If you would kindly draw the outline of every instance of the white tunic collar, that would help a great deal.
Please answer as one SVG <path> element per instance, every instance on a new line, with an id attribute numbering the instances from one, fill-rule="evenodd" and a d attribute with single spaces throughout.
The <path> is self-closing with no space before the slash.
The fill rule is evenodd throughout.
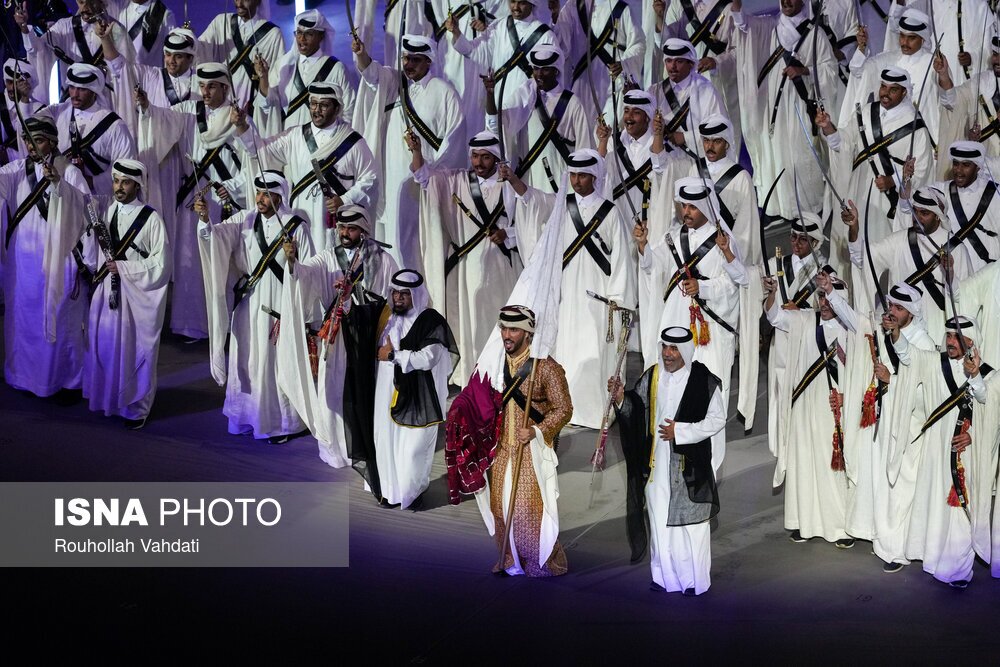
<path id="1" fill-rule="evenodd" d="M 595 207 L 604 199 L 595 191 L 588 195 L 584 196 L 574 193 L 578 204 L 581 207 Z"/>

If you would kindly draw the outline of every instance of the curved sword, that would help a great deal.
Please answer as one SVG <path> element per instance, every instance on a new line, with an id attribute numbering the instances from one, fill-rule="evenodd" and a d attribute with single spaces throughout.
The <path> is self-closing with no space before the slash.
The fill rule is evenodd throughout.
<path id="1" fill-rule="evenodd" d="M 402 64 L 402 58 L 403 42 L 406 26 L 406 20 L 408 3 L 404 1 L 400 9 L 400 16 L 399 27 L 397 37 L 397 64 L 398 86 L 397 94 L 401 113 L 407 133 L 412 132 L 412 126 L 405 107 L 404 96 L 406 85 Z"/>
<path id="2" fill-rule="evenodd" d="M 764 199 L 761 211 L 763 218 L 767 218 L 767 207 L 770 199 L 776 188 L 779 181 L 785 172 L 784 167 L 779 173 L 772 183 Z M 771 274 L 766 255 L 766 246 L 763 219 L 761 221 L 759 227 L 760 240 L 762 252 L 764 255 L 764 264 L 765 275 L 770 276 Z"/>
<path id="3" fill-rule="evenodd" d="M 869 269 L 874 283 L 879 303 L 882 308 L 883 313 L 887 313 L 887 306 L 885 296 L 882 290 L 878 277 L 878 273 L 874 264 L 870 248 L 869 227 L 869 214 L 870 202 L 874 181 L 870 181 L 866 199 L 864 217 L 864 234 L 865 232 L 864 246 Z"/>
<path id="4" fill-rule="evenodd" d="M 622 185 L 627 181 L 626 173 L 620 156 L 614 144 L 621 141 L 618 108 L 617 88 L 615 78 L 611 76 L 611 95 L 613 122 L 612 153 L 613 151 Z M 640 218 L 639 213 L 631 199 L 629 190 L 632 188 L 626 188 L 622 195 L 626 200 L 633 216 L 633 223 L 638 223 Z M 613 61 L 616 60 L 618 29 L 619 22 L 616 19 L 614 23 L 613 44 Z M 613 197 L 613 187 L 612 189 L 612 199 Z"/>
<path id="5" fill-rule="evenodd" d="M 593 11 L 588 9 L 586 0 L 579 4 L 579 9 L 583 12 L 582 16 L 586 18 L 586 33 L 585 38 L 587 41 L 587 64 L 586 71 L 587 81 L 597 117 L 597 122 L 603 122 L 603 109 L 599 103 L 595 87 L 592 76 L 594 53 L 593 46 L 592 33 L 594 33 L 592 23 Z"/>
<path id="6" fill-rule="evenodd" d="M 801 111 L 798 104 L 794 104 L 797 119 L 806 139 L 806 142 L 824 180 L 839 203 L 841 210 L 848 210 L 845 200 L 839 194 L 833 184 L 815 148 L 812 143 L 810 132 L 806 127 L 801 114 Z"/>
<path id="7" fill-rule="evenodd" d="M 348 22 L 349 27 L 349 31 L 353 38 L 358 39 L 358 35 L 355 24 L 350 0 L 345 0 L 345 5 L 346 15 Z"/>

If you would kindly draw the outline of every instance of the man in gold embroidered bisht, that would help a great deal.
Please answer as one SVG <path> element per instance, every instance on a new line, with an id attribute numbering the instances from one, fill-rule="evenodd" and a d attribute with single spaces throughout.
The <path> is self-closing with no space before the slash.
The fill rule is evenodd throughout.
<path id="1" fill-rule="evenodd" d="M 555 448 L 560 430 L 569 422 L 573 408 L 563 368 L 550 357 L 535 359 L 531 357 L 531 343 L 535 327 L 535 314 L 525 306 L 506 306 L 500 311 L 499 328 L 504 350 L 502 391 L 496 391 L 490 383 L 491 379 L 483 370 L 482 357 L 478 369 L 449 411 L 446 447 L 450 500 L 454 505 L 459 502 L 459 493 L 474 493 L 485 522 L 503 554 L 502 567 L 498 558 L 494 573 L 540 577 L 563 575 L 567 571 L 566 556 L 558 540 L 558 524 L 556 468 L 558 464 Z M 514 498 L 509 535 L 507 517 L 512 490 Z M 525 422 L 524 410 L 530 395 L 529 421 Z M 485 473 L 490 467 L 492 471 L 488 482 Z M 517 465 L 518 449 L 521 457 L 519 469 Z"/>
<path id="2" fill-rule="evenodd" d="M 608 379 L 608 391 L 614 395 L 627 471 L 627 529 L 635 563 L 649 543 L 652 578 L 651 591 L 680 591 L 687 596 L 700 595 L 710 587 L 710 519 L 720 511 L 716 474 L 724 456 L 726 414 L 719 380 L 701 363 L 693 360 L 694 349 L 692 332 L 686 327 L 669 327 L 660 333 L 661 359 L 642 375 L 631 390 L 625 391 L 618 377 Z M 642 511 L 648 513 L 650 533 L 648 538 Z"/>

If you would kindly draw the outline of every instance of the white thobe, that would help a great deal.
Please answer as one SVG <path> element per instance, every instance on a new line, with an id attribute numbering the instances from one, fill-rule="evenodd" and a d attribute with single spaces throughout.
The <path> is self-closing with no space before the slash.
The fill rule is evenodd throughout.
<path id="1" fill-rule="evenodd" d="M 775 488 L 784 483 L 784 527 L 789 530 L 798 530 L 803 538 L 821 537 L 830 542 L 849 538 L 846 529 L 846 506 L 850 483 L 845 472 L 832 470 L 834 421 L 829 405 L 829 377 L 824 377 L 825 369 L 816 376 L 793 404 L 792 397 L 793 391 L 820 354 L 816 338 L 816 313 L 810 310 L 800 311 L 782 310 L 777 298 L 766 316 L 772 325 L 788 334 L 787 367 L 778 402 L 781 423 L 785 425 L 777 443 L 777 462 L 773 484 Z M 846 342 L 848 329 L 836 317 L 820 321 L 828 349 Z M 841 392 L 845 371 L 838 354 L 830 362 L 837 367 L 839 376 L 833 386 Z"/>
<path id="2" fill-rule="evenodd" d="M 985 213 L 971 236 L 962 242 L 968 250 L 972 271 L 979 271 L 992 261 L 1000 260 L 1000 183 L 997 183 L 998 190 L 994 192 Z M 986 188 L 993 178 L 986 169 L 982 169 L 976 179 L 966 187 L 956 187 L 965 221 L 973 218 L 985 194 Z M 945 194 L 948 204 L 948 215 L 951 232 L 956 234 L 962 227 L 950 191 L 951 181 L 943 181 L 931 184 Z M 976 244 L 972 238 L 973 234 L 978 240 L 981 246 Z"/>
<path id="3" fill-rule="evenodd" d="M 278 120 L 277 127 L 281 129 L 291 129 L 311 121 L 309 109 L 309 98 L 307 94 L 304 102 L 297 109 L 286 115 L 291 102 L 314 83 L 326 82 L 337 89 L 341 106 L 340 118 L 352 119 L 356 94 L 355 86 L 349 81 L 346 69 L 343 63 L 318 51 L 311 56 L 300 55 L 296 48 L 284 55 L 269 71 L 269 88 L 267 98 L 260 97 L 259 105 L 269 114 L 277 114 Z M 332 68 L 324 78 L 318 77 L 329 60 L 334 60 Z"/>
<path id="4" fill-rule="evenodd" d="M 219 62 L 226 63 L 238 56 L 232 34 L 231 18 L 235 14 L 225 13 L 216 16 L 199 38 L 196 57 L 198 62 Z M 255 33 L 267 22 L 258 16 L 247 21 L 237 16 L 239 31 L 245 47 L 250 47 L 251 51 L 246 61 L 250 66 L 251 72 L 255 56 L 259 55 L 267 64 L 275 63 L 285 51 L 284 39 L 281 30 L 276 25 L 259 39 L 254 38 Z M 243 108 L 249 100 L 255 100 L 259 95 L 255 83 L 250 77 L 245 66 L 241 63 L 232 73 L 232 82 L 235 90 L 230 92 L 238 104 Z M 265 137 L 280 131 L 280 117 L 275 115 L 270 119 L 254 101 L 254 118 Z"/>
<path id="5" fill-rule="evenodd" d="M 448 393 L 448 377 L 452 371 L 450 354 L 441 344 L 432 344 L 418 351 L 400 350 L 400 340 L 408 331 L 412 321 L 401 327 L 394 327 L 394 321 L 398 316 L 392 315 L 378 346 L 391 342 L 394 350 L 394 361 L 379 361 L 376 380 L 374 433 L 377 467 L 382 495 L 388 503 L 408 507 L 429 485 L 438 429 L 437 424 L 420 427 L 411 427 L 398 424 L 391 418 L 390 411 L 395 398 L 394 375 L 397 365 L 403 374 L 414 371 L 431 371 L 439 404 L 444 412 Z"/>
<path id="6" fill-rule="evenodd" d="M 531 152 L 546 128 L 536 107 L 536 99 L 539 95 L 550 119 L 554 115 L 564 88 L 558 85 L 549 91 L 540 91 L 533 78 L 511 92 L 509 87 L 503 102 L 503 134 L 507 154 L 511 159 L 519 157 L 517 171 L 526 184 L 533 188 L 552 193 L 557 190 L 566 165 L 565 160 L 553 141 L 548 141 L 540 151 Z M 573 95 L 568 100 L 565 111 L 556 129 L 556 133 L 563 139 L 569 152 L 594 147 L 590 121 L 578 96 Z M 489 131 L 498 133 L 498 118 L 494 115 L 487 115 L 486 126 Z M 552 174 L 551 182 L 545 170 L 545 159 L 549 164 Z M 530 155 L 535 159 L 526 170 L 523 164 Z"/>
<path id="7" fill-rule="evenodd" d="M 664 295 L 668 282 L 677 268 L 675 260 L 668 248 L 664 237 L 650 242 L 639 257 L 638 292 L 643 325 L 642 338 L 644 360 L 655 364 L 659 337 L 653 334 L 671 326 L 688 327 L 690 320 L 691 297 L 682 296 L 679 282 L 664 302 Z M 698 280 L 699 296 L 714 313 L 735 328 L 739 317 L 739 289 L 727 270 L 732 268 L 715 244 L 697 266 L 697 272 L 704 277 Z M 704 318 L 710 329 L 710 340 L 707 345 L 697 345 L 693 359 L 700 361 L 721 380 L 723 393 L 728 396 L 732 365 L 735 357 L 736 338 L 703 311 Z M 714 238 L 717 229 L 707 222 L 697 229 L 689 230 L 689 248 L 692 253 L 710 237 Z M 680 227 L 669 231 L 681 260 L 685 261 L 680 240 Z"/>
<path id="8" fill-rule="evenodd" d="M 701 72 L 713 84 L 723 100 L 726 115 L 732 123 L 736 145 L 730 148 L 730 154 L 739 156 L 742 140 L 737 79 L 737 66 L 732 36 L 734 28 L 730 8 L 725 0 L 693 0 L 691 5 L 701 24 L 719 4 L 725 5 L 710 26 L 696 28 L 694 23 L 690 21 L 683 5 L 679 2 L 667 4 L 664 20 L 664 30 L 651 41 L 646 60 L 648 68 L 655 62 L 657 75 L 644 85 L 663 79 L 663 41 L 670 36 L 689 40 L 699 35 L 698 43 L 694 45 L 699 58 L 712 58 L 715 62 L 715 68 Z M 710 48 L 706 36 L 719 43 L 722 51 L 717 53 L 715 48 Z M 655 19 L 650 2 L 648 10 L 651 24 Z M 644 13 L 648 7 L 644 3 Z M 647 28 L 647 35 L 652 32 Z"/>
<path id="9" fill-rule="evenodd" d="M 487 223 L 472 197 L 469 181 L 470 172 L 465 170 L 430 170 L 426 165 L 413 174 L 423 189 L 421 200 L 421 225 L 426 234 L 438 229 L 444 239 L 431 245 L 448 250 L 434 257 L 425 255 L 425 278 L 432 304 L 444 314 L 455 336 L 459 350 L 460 358 L 452 379 L 453 384 L 464 387 L 487 340 L 496 327 L 496 315 L 507 302 L 521 269 L 521 259 L 517 252 L 517 240 L 510 214 L 505 213 L 496 221 L 496 227 L 508 234 L 502 246 L 493 243 L 487 234 L 484 238 L 478 224 L 469 219 L 452 199 L 455 194 L 482 225 Z M 491 213 L 502 203 L 513 208 L 513 197 L 504 195 L 505 187 L 494 174 L 486 179 L 474 175 L 487 211 Z M 465 252 L 446 276 L 446 259 L 476 236 L 482 237 L 480 241 Z"/>
<path id="10" fill-rule="evenodd" d="M 725 109 L 720 94 L 708 79 L 693 70 L 682 82 L 675 83 L 667 79 L 652 85 L 645 91 L 653 97 L 655 107 L 660 109 L 663 115 L 665 131 L 681 131 L 684 136 L 684 150 L 690 155 L 702 155 L 700 143 L 702 139 L 698 131 L 698 125 L 704 123 L 709 116 L 717 114 L 725 115 Z M 690 102 L 686 117 L 676 126 L 672 126 L 678 113 L 684 106 L 686 102 Z M 672 100 L 676 103 L 676 107 L 668 101 Z M 668 89 L 672 95 L 668 97 Z"/>
<path id="11" fill-rule="evenodd" d="M 252 155 L 259 152 L 264 169 L 282 169 L 290 187 L 289 208 L 302 211 L 310 222 L 309 233 L 314 246 L 319 251 L 339 244 L 335 224 L 329 224 L 325 200 L 318 182 L 304 188 L 296 187 L 302 180 L 313 174 L 312 160 L 316 159 L 322 164 L 354 132 L 346 122 L 338 119 L 328 126 L 321 129 L 311 123 L 289 128 L 269 139 L 261 139 L 253 125 L 239 137 L 247 152 Z M 373 155 L 364 139 L 360 138 L 332 167 L 344 189 L 340 196 L 344 205 L 354 204 L 370 209 L 377 200 L 376 167 Z M 316 144 L 316 153 L 311 151 L 304 134 L 308 130 Z"/>
<path id="12" fill-rule="evenodd" d="M 254 287 L 232 310 L 231 321 L 228 316 L 232 295 L 231 266 L 240 275 L 247 275 L 256 268 L 263 254 L 255 228 L 258 212 L 239 212 L 223 223 L 198 223 L 199 248 L 206 278 L 205 290 L 210 312 L 210 343 L 213 379 L 227 387 L 223 411 L 229 420 L 229 433 L 236 434 L 251 432 L 256 439 L 297 433 L 303 430 L 304 424 L 279 386 L 276 346 L 270 340 L 276 317 L 267 310 L 280 314 L 283 281 L 268 267 Z M 276 215 L 262 221 L 264 242 L 269 246 L 280 239 L 283 225 L 289 225 L 291 212 L 283 207 Z M 297 247 L 298 256 L 304 259 L 312 255 L 312 247 L 305 226 L 301 224 L 289 235 Z M 272 260 L 285 269 L 285 255 L 279 248 Z M 228 370 L 224 359 L 227 328 L 231 331 L 228 354 Z"/>
<path id="13" fill-rule="evenodd" d="M 710 546 L 710 521 L 680 526 L 668 526 L 671 487 L 670 480 L 671 443 L 662 439 L 658 432 L 654 432 L 650 475 L 645 488 L 646 503 L 651 532 L 650 549 L 652 580 L 669 592 L 693 588 L 696 594 L 703 594 L 710 586 L 711 551 Z M 704 420 L 696 423 L 674 422 L 674 442 L 680 445 L 691 444 L 711 439 L 713 454 L 713 473 L 717 472 L 722 462 L 725 445 L 726 410 L 721 391 L 713 391 Z M 655 409 L 655 423 L 657 428 L 668 419 L 673 420 L 690 376 L 690 368 L 686 364 L 675 373 L 669 373 L 661 365 L 659 385 Z M 667 463 L 656 470 L 656 461 Z"/>
<path id="14" fill-rule="evenodd" d="M 136 143 L 123 120 L 117 119 L 90 146 L 88 152 L 95 157 L 100 170 L 96 174 L 84 163 L 83 173 L 91 180 L 93 193 L 104 208 L 108 205 L 112 192 L 112 166 L 118 159 L 135 159 L 137 155 Z M 61 153 L 68 154 L 72 147 L 70 137 L 71 118 L 75 117 L 80 139 L 85 139 L 93 128 L 106 116 L 112 112 L 96 103 L 87 110 L 73 109 L 69 101 L 46 107 L 55 119 L 59 134 L 59 145 Z"/>
<path id="15" fill-rule="evenodd" d="M 128 247 L 123 258 L 115 262 L 120 280 L 119 298 L 116 310 L 109 309 L 113 277 L 107 274 L 97 286 L 91 299 L 87 330 L 89 344 L 84 368 L 83 391 L 91 410 L 135 420 L 147 417 L 156 393 L 158 353 L 171 266 L 171 254 L 164 224 L 159 214 L 154 211 Z M 141 201 L 128 204 L 113 203 L 104 218 L 112 237 L 123 240 L 143 207 Z M 98 246 L 95 233 L 88 233 L 84 238 L 84 255 L 89 266 L 97 272 L 105 265 L 105 256 Z"/>
<path id="16" fill-rule="evenodd" d="M 582 247 L 562 270 L 559 312 L 559 333 L 552 356 L 565 370 L 573 406 L 572 424 L 599 429 L 608 399 L 606 379 L 614 373 L 620 329 L 619 315 L 612 316 L 612 342 L 606 340 L 609 325 L 608 306 L 586 294 L 588 290 L 626 307 L 634 302 L 628 272 L 628 261 L 632 246 L 624 223 L 613 206 L 589 240 L 610 264 L 610 275 L 606 275 L 591 256 L 586 247 Z M 530 189 L 519 200 L 515 218 L 523 215 L 546 221 L 557 196 Z M 583 224 L 588 225 L 605 200 L 595 192 L 583 197 L 574 193 L 569 195 L 577 201 Z M 562 247 L 567 250 L 577 241 L 578 233 L 567 211 L 562 227 Z"/>
<path id="17" fill-rule="evenodd" d="M 395 70 L 372 61 L 361 73 L 362 80 L 357 98 L 353 125 L 364 137 L 382 168 L 378 178 L 382 195 L 376 207 L 378 221 L 375 237 L 394 246 L 390 252 L 401 266 L 424 273 L 422 258 L 422 238 L 418 217 L 420 189 L 409 170 L 409 160 L 395 159 L 407 153 L 403 136 L 407 128 L 399 99 L 400 74 Z M 458 168 L 464 161 L 464 134 L 461 102 L 455 90 L 445 81 L 429 74 L 420 80 L 407 82 L 410 99 L 416 114 L 441 144 L 436 150 L 415 126 L 412 133 L 420 139 L 423 158 L 429 165 Z"/>
<path id="18" fill-rule="evenodd" d="M 197 126 L 197 110 L 205 104 L 200 100 L 191 100 L 169 107 L 150 107 L 140 115 L 138 140 L 140 152 L 148 164 L 159 164 L 162 181 L 159 185 L 165 219 L 173 247 L 174 263 L 170 327 L 174 333 L 192 338 L 204 338 L 209 331 L 206 311 L 204 285 L 196 235 L 197 216 L 188 206 L 196 192 L 201 190 L 209 181 L 223 185 L 239 209 L 246 209 L 249 202 L 253 167 L 229 122 L 229 107 L 225 105 L 212 109 L 205 106 L 205 115 L 208 131 L 203 134 Z M 201 176 L 190 192 L 179 200 L 181 186 L 195 169 L 187 155 L 198 162 L 214 147 L 222 144 L 219 156 Z M 220 219 L 221 201 L 213 188 L 209 188 L 204 197 L 210 206 L 212 219 Z"/>
<path id="19" fill-rule="evenodd" d="M 884 271 L 888 278 L 883 284 L 891 286 L 903 281 L 914 273 L 917 268 L 909 244 L 909 230 L 895 232 L 879 241 L 870 243 L 871 259 L 875 266 L 875 272 L 881 278 Z M 867 310 L 878 304 L 876 292 L 864 247 L 864 237 L 859 235 L 858 240 L 849 244 L 851 261 L 858 270 L 854 283 L 855 291 L 855 301 L 861 310 Z M 924 316 L 932 339 L 939 341 L 944 332 L 945 313 L 921 281 L 914 285 L 921 290 Z M 915 236 L 922 264 L 933 258 L 937 247 L 944 247 L 950 235 L 942 225 L 930 235 L 931 240 L 919 232 Z M 971 259 L 964 243 L 950 253 L 954 263 L 954 281 L 962 280 L 971 273 Z M 941 268 L 936 268 L 928 276 L 947 300 L 948 294 Z M 946 309 L 951 310 L 946 302 Z"/>
<path id="20" fill-rule="evenodd" d="M 608 68 L 601 56 L 602 50 L 610 62 L 619 62 L 622 66 L 624 75 L 628 75 L 636 80 L 640 79 L 646 48 L 646 42 L 643 32 L 624 1 L 593 1 L 586 3 L 586 16 L 579 14 L 577 2 L 564 3 L 556 25 L 556 31 L 565 49 L 567 57 L 564 73 L 566 80 L 583 105 L 587 118 L 595 118 L 602 111 L 612 91 L 612 82 Z M 596 40 L 605 30 L 609 30 L 609 39 L 601 49 L 592 49 L 590 39 Z M 620 75 L 614 84 L 620 90 L 624 83 L 624 77 Z M 615 28 L 615 14 L 620 14 Z"/>
<path id="21" fill-rule="evenodd" d="M 81 387 L 85 347 L 83 324 L 87 310 L 86 286 L 81 283 L 79 293 L 73 295 L 79 269 L 70 253 L 79 236 L 71 240 L 62 232 L 70 226 L 70 216 L 79 214 L 77 208 L 88 189 L 80 170 L 68 165 L 59 184 L 49 186 L 48 218 L 43 218 L 33 206 L 12 232 L 9 227 L 15 211 L 44 176 L 40 165 L 30 164 L 33 178 L 29 180 L 25 160 L 17 160 L 0 169 L 0 200 L 6 201 L 11 212 L 6 219 L 0 245 L 4 268 L 4 294 L 5 380 L 10 386 L 42 396 L 49 396 L 64 388 L 76 389 Z M 56 206 L 59 199 L 65 200 L 70 206 Z"/>
<path id="22" fill-rule="evenodd" d="M 159 67 L 163 65 L 163 50 L 164 42 L 168 33 L 177 26 L 175 15 L 170 9 L 165 7 L 163 0 L 144 0 L 140 2 L 128 2 L 118 14 L 117 18 L 127 31 L 131 31 L 137 23 L 141 23 L 142 27 L 138 31 L 132 43 L 135 50 L 136 62 L 150 66 Z M 151 15 L 147 16 L 156 4 L 164 4 L 165 11 L 162 20 L 157 27 L 149 48 L 145 47 L 144 40 L 147 30 L 152 34 L 153 26 L 148 24 L 152 19 Z"/>
<path id="23" fill-rule="evenodd" d="M 991 561 L 989 531 L 992 488 L 996 472 L 997 448 L 996 430 L 998 425 L 996 386 L 992 376 L 984 381 L 981 374 L 973 378 L 966 378 L 961 359 L 948 361 L 954 381 L 959 385 L 968 380 L 972 402 L 972 421 L 968 431 L 973 443 L 961 453 L 960 461 L 963 465 L 969 513 L 947 502 L 953 487 L 950 456 L 957 415 L 954 407 L 918 437 L 919 431 L 907 430 L 908 422 L 897 421 L 895 448 L 920 448 L 914 497 L 906 541 L 905 558 L 923 561 L 923 570 L 944 582 L 972 579 L 974 559 L 977 553 L 987 562 Z M 928 412 L 935 410 L 952 394 L 943 375 L 940 352 L 914 349 L 902 335 L 895 345 L 901 364 L 898 377 L 901 385 L 913 390 L 899 393 L 892 409 L 909 415 L 914 401 L 921 397 Z"/>
<path id="24" fill-rule="evenodd" d="M 101 41 L 94 30 L 94 24 L 82 22 L 84 40 L 89 51 L 88 58 L 85 58 L 76 39 L 73 21 L 74 17 L 67 17 L 56 21 L 41 37 L 30 29 L 22 35 L 27 59 L 35 65 L 40 81 L 44 81 L 44 91 L 48 89 L 50 73 L 53 65 L 58 59 L 60 76 L 60 88 L 65 89 L 67 84 L 66 78 L 69 67 L 67 63 L 54 54 L 61 53 L 75 63 L 95 64 L 93 56 L 100 56 L 97 61 L 103 61 Z M 119 53 L 128 58 L 134 58 L 133 48 L 124 27 L 118 21 L 112 21 L 111 27 L 114 44 Z"/>
<path id="25" fill-rule="evenodd" d="M 808 16 L 805 10 L 794 17 L 748 16 L 743 13 L 732 14 L 737 30 L 734 34 L 737 61 L 742 63 L 738 75 L 743 134 L 754 168 L 754 181 L 757 188 L 767 191 L 783 168 L 797 175 L 799 196 L 804 210 L 822 211 L 825 186 L 821 171 L 812 151 L 817 151 L 825 169 L 825 141 L 813 135 L 807 105 L 799 96 L 793 82 L 782 75 L 785 65 L 781 57 L 758 86 L 757 79 L 765 64 L 780 47 L 788 53 L 794 50 L 798 61 L 809 68 L 809 74 L 801 78 L 808 96 L 812 95 L 813 61 L 820 76 L 820 90 L 828 94 L 840 85 L 837 75 L 837 63 L 825 34 L 812 40 L 811 27 L 803 28 L 805 37 L 798 31 Z M 778 184 L 770 210 L 787 218 L 797 217 L 793 180 L 787 172 Z M 814 43 L 819 52 L 813 57 Z M 776 106 L 779 89 L 782 96 Z"/>

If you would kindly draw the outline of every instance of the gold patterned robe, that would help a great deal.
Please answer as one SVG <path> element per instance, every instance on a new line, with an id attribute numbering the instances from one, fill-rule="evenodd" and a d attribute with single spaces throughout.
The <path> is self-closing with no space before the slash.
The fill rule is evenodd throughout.
<path id="1" fill-rule="evenodd" d="M 521 567 L 528 576 L 539 577 L 563 575 L 567 569 L 565 554 L 560 544 L 556 542 L 544 567 L 538 564 L 540 533 L 544 508 L 541 492 L 535 474 L 530 447 L 524 446 L 522 454 L 513 513 L 514 521 L 510 539 L 518 555 Z M 562 428 L 569 422 L 573 409 L 564 369 L 550 357 L 538 361 L 531 398 L 532 407 L 544 416 L 541 422 L 533 425 L 542 433 L 546 446 L 552 447 Z M 511 457 L 521 446 L 517 443 L 516 432 L 523 425 L 524 412 L 512 399 L 505 410 L 503 425 L 495 459 L 491 467 L 490 501 L 496 527 L 494 534 L 500 549 L 507 529 L 504 519 L 503 494 L 508 465 L 513 472 L 514 462 Z M 524 363 L 529 362 L 527 348 L 515 358 L 508 355 L 505 360 L 513 376 Z M 509 546 L 503 568 L 511 568 L 515 563 Z M 522 390 L 526 397 L 530 389 L 526 379 Z"/>

